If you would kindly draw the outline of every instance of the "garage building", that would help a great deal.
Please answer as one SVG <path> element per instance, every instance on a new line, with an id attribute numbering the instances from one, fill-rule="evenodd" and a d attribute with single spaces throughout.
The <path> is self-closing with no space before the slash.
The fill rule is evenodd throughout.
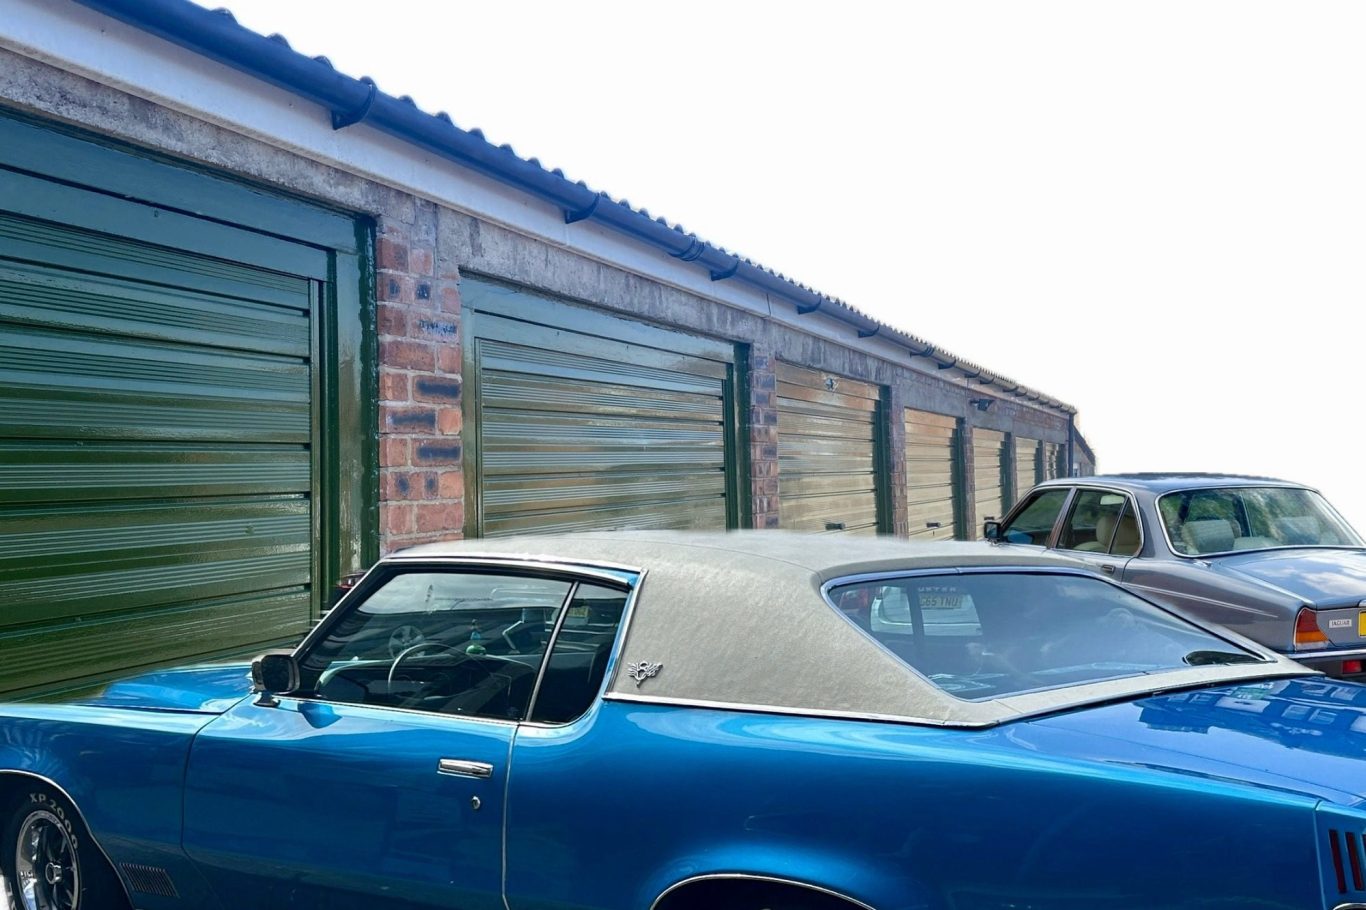
<path id="1" fill-rule="evenodd" d="M 501 148 L 435 115 L 186 0 L 7 0 L 0 24 L 0 654 L 0 691 L 23 695 L 88 685 L 137 668 L 236 653 L 296 638 L 323 610 L 335 580 L 386 552 L 433 539 L 612 527 L 775 528 L 933 538 L 977 536 L 982 518 L 998 515 L 1033 481 L 1094 466 L 1069 407 Z"/>

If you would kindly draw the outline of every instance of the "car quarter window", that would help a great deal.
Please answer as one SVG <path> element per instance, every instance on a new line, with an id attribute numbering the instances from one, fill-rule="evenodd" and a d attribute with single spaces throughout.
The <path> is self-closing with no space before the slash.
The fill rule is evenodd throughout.
<path id="1" fill-rule="evenodd" d="M 1004 528 L 1001 536 L 1008 542 L 1046 546 L 1059 513 L 1063 507 L 1070 489 L 1059 488 L 1035 492 Z"/>
<path id="2" fill-rule="evenodd" d="M 834 586 L 829 590 L 830 603 L 874 640 L 950 695 L 970 700 L 1136 675 L 1196 665 L 1257 662 L 1260 658 L 1107 582 L 1087 575 L 1018 571 L 886 577 Z"/>
<path id="3" fill-rule="evenodd" d="M 591 585 L 581 585 L 571 600 L 553 645 L 530 715 L 530 720 L 547 723 L 564 723 L 574 720 L 588 710 L 601 689 L 611 652 L 624 616 L 628 595 L 624 590 Z"/>
<path id="4" fill-rule="evenodd" d="M 552 655 L 547 665 L 547 682 L 579 691 L 603 671 L 593 661 L 600 646 L 610 649 L 627 595 L 623 590 L 558 577 L 426 568 L 399 571 L 379 581 L 379 585 L 330 623 L 325 636 L 301 654 L 302 694 L 324 700 L 510 720 L 526 719 L 548 649 Z M 586 663 L 568 656 L 589 653 Z M 577 678 L 567 667 L 582 670 Z"/>
<path id="5" fill-rule="evenodd" d="M 1137 554 L 1141 540 L 1138 517 L 1130 497 L 1122 493 L 1111 491 L 1086 489 L 1080 491 L 1074 499 L 1072 508 L 1064 527 L 1059 543 L 1059 548 L 1085 552 L 1105 553 L 1113 555 L 1132 556 Z"/>

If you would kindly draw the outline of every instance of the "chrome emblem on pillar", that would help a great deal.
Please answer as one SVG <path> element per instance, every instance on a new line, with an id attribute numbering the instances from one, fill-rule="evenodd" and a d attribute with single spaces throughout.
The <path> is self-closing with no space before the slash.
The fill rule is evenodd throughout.
<path id="1" fill-rule="evenodd" d="M 662 667 L 662 663 L 653 663 L 645 661 L 639 662 L 632 662 L 628 664 L 628 675 L 636 681 L 638 688 L 646 679 L 656 677 Z"/>

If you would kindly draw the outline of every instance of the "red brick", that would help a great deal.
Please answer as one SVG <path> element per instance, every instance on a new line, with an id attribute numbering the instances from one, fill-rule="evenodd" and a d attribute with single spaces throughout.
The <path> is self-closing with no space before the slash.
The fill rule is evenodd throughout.
<path id="1" fill-rule="evenodd" d="M 455 436 L 460 435 L 463 425 L 463 416 L 462 409 L 458 407 L 438 408 L 437 415 L 438 430 L 442 435 Z"/>
<path id="2" fill-rule="evenodd" d="M 405 303 L 413 303 L 415 299 L 414 281 L 410 276 L 398 272 L 382 271 L 377 276 L 377 298 L 381 301 L 389 301 Z"/>
<path id="3" fill-rule="evenodd" d="M 436 414 L 434 409 L 429 407 L 410 407 L 381 404 L 381 426 L 384 432 L 412 435 L 423 435 L 436 432 Z"/>
<path id="4" fill-rule="evenodd" d="M 438 487 L 437 475 L 430 471 L 391 470 L 383 472 L 381 479 L 381 499 L 386 502 L 399 501 L 422 501 L 432 498 L 436 494 Z"/>
<path id="5" fill-rule="evenodd" d="M 390 401 L 406 402 L 411 398 L 408 374 L 385 370 L 379 376 L 379 396 L 381 400 Z"/>
<path id="6" fill-rule="evenodd" d="M 441 372 L 454 375 L 460 375 L 462 368 L 462 349 L 459 342 L 441 345 L 438 350 L 438 368 Z"/>
<path id="7" fill-rule="evenodd" d="M 436 352 L 433 346 L 427 343 L 407 340 L 383 340 L 379 346 L 381 366 L 396 369 L 406 369 L 430 372 L 436 368 Z"/>
<path id="8" fill-rule="evenodd" d="M 381 504 L 382 522 L 386 535 L 400 535 L 413 533 L 415 529 L 415 505 L 408 503 L 397 503 L 385 502 Z"/>
<path id="9" fill-rule="evenodd" d="M 419 315 L 413 322 L 413 335 L 434 341 L 443 344 L 448 344 L 458 342 L 459 328 L 456 321 L 435 316 Z"/>
<path id="10" fill-rule="evenodd" d="M 446 470 L 439 473 L 438 494 L 441 499 L 463 500 L 465 491 L 463 470 Z"/>
<path id="11" fill-rule="evenodd" d="M 417 275 L 431 277 L 434 272 L 434 254 L 432 248 L 415 246 L 408 251 L 407 270 Z"/>
<path id="12" fill-rule="evenodd" d="M 461 441 L 446 438 L 415 440 L 412 456 L 413 463 L 417 465 L 460 465 L 463 453 Z"/>
<path id="13" fill-rule="evenodd" d="M 380 303 L 377 308 L 377 330 L 380 335 L 389 335 L 403 337 L 407 337 L 409 333 L 409 322 L 406 308 L 402 304 L 386 303 Z"/>
<path id="14" fill-rule="evenodd" d="M 449 404 L 453 402 L 458 403 L 461 399 L 461 377 L 457 376 L 415 376 L 413 384 L 413 398 L 419 401 Z"/>
<path id="15" fill-rule="evenodd" d="M 438 296 L 440 309 L 447 314 L 459 315 L 462 308 L 462 303 L 458 287 L 453 285 L 440 288 Z"/>
<path id="16" fill-rule="evenodd" d="M 416 513 L 416 528 L 419 533 L 438 532 L 445 534 L 458 532 L 462 529 L 464 516 L 462 503 L 419 503 L 415 505 Z"/>
<path id="17" fill-rule="evenodd" d="M 388 468 L 408 466 L 410 462 L 410 455 L 409 440 L 405 438 L 389 436 L 381 436 L 379 444 L 379 459 L 381 468 Z"/>
<path id="18" fill-rule="evenodd" d="M 410 252 L 406 244 L 394 237 L 382 236 L 377 240 L 377 267 L 381 269 L 394 270 L 402 272 L 409 271 Z"/>

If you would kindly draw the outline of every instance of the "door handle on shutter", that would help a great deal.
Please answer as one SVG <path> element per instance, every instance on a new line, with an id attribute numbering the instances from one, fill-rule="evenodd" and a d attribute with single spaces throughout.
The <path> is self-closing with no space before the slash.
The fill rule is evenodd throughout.
<path id="1" fill-rule="evenodd" d="M 926 529 L 937 529 L 941 528 L 941 522 L 935 521 L 926 521 Z"/>
<path id="2" fill-rule="evenodd" d="M 443 758 L 438 761 L 438 773 L 444 775 L 467 777 L 479 779 L 489 779 L 493 773 L 493 766 L 488 763 L 477 761 Z"/>
<path id="3" fill-rule="evenodd" d="M 841 531 L 845 530 L 845 522 L 837 522 L 829 521 L 825 523 L 825 530 L 830 531 Z"/>

